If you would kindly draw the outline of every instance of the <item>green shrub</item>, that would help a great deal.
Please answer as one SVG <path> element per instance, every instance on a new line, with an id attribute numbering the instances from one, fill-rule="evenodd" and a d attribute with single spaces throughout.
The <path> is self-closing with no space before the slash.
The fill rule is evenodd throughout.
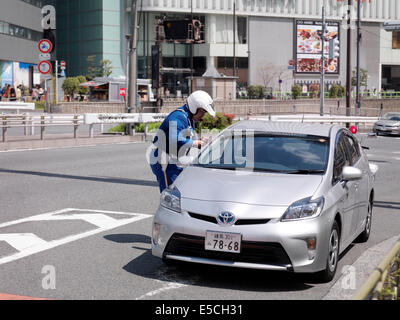
<path id="1" fill-rule="evenodd" d="M 251 99 L 261 99 L 265 97 L 266 92 L 266 88 L 262 85 L 250 85 L 248 88 L 248 97 Z"/>
<path id="2" fill-rule="evenodd" d="M 42 101 L 36 101 L 34 102 L 35 106 L 35 110 L 44 110 L 45 106 L 44 102 Z"/>
<path id="3" fill-rule="evenodd" d="M 209 130 L 216 129 L 220 131 L 231 125 L 233 123 L 234 115 L 232 114 L 226 114 L 218 113 L 217 111 L 215 118 L 211 117 L 208 113 L 203 118 L 196 126 L 196 132 L 200 133 L 202 131 L 201 130 L 205 129 Z"/>
<path id="4" fill-rule="evenodd" d="M 125 132 L 125 125 L 123 124 L 119 124 L 111 128 L 106 132 L 111 133 Z"/>
<path id="5" fill-rule="evenodd" d="M 338 96 L 336 97 L 341 98 L 346 96 L 346 88 L 343 86 L 339 86 L 338 91 Z"/>
<path id="6" fill-rule="evenodd" d="M 293 99 L 297 99 L 301 94 L 302 93 L 302 89 L 300 85 L 299 84 L 295 84 L 297 85 L 292 86 L 292 97 Z"/>
<path id="7" fill-rule="evenodd" d="M 329 91 L 329 97 L 332 98 L 337 98 L 339 95 L 339 85 L 335 84 L 332 84 Z"/>

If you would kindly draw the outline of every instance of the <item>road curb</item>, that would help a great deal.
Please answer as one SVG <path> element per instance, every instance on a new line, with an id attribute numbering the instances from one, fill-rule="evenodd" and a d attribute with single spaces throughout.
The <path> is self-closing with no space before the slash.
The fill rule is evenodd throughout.
<path id="1" fill-rule="evenodd" d="M 343 266 L 342 275 L 330 289 L 328 293 L 321 300 L 351 300 L 368 278 L 369 276 L 380 263 L 381 261 L 387 254 L 398 240 L 400 235 L 396 235 L 368 249 L 350 266 Z M 355 286 L 351 288 L 351 277 L 355 277 Z M 356 273 L 351 276 L 352 269 Z"/>
<path id="2" fill-rule="evenodd" d="M 3 142 L 0 143 L 0 151 L 13 151 L 38 149 L 49 148 L 74 147 L 79 146 L 97 145 L 106 144 L 124 143 L 145 142 L 145 135 L 140 133 L 132 136 L 121 136 L 117 135 L 113 136 L 98 136 L 91 138 L 79 137 L 75 139 L 66 137 L 63 135 L 53 135 L 48 137 L 44 140 L 35 140 L 35 139 L 15 141 Z"/>

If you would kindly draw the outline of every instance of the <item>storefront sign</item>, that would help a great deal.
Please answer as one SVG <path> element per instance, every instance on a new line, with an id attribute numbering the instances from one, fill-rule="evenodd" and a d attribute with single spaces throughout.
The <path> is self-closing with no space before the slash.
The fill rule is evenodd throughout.
<path id="1" fill-rule="evenodd" d="M 295 37 L 296 41 L 296 73 L 309 74 L 316 74 L 321 72 L 321 66 L 322 46 L 324 46 L 324 55 L 326 56 L 325 65 L 325 72 L 329 74 L 339 74 L 339 65 L 340 57 L 329 59 L 329 40 L 334 39 L 338 39 L 340 42 L 339 26 L 339 22 L 327 22 L 325 38 L 324 44 L 321 40 L 322 28 L 322 22 L 320 21 L 296 20 L 296 33 Z"/>

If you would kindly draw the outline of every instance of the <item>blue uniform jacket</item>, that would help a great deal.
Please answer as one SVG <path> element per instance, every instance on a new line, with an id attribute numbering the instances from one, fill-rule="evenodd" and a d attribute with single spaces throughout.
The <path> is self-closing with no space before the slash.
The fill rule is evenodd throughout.
<path id="1" fill-rule="evenodd" d="M 193 146 L 193 140 L 195 136 L 193 115 L 189 111 L 188 107 L 185 105 L 170 113 L 166 118 L 161 125 L 159 129 L 164 133 L 165 137 L 165 143 L 159 139 L 159 132 L 153 140 L 153 144 L 159 148 L 163 148 L 166 153 L 170 155 L 170 152 L 178 152 L 179 155 L 182 150 L 180 149 L 183 147 L 188 150 Z M 158 157 L 158 148 L 154 153 L 154 157 Z M 159 142 L 166 146 L 159 146 L 158 143 Z M 172 146 L 174 150 L 170 150 L 170 146 Z"/>

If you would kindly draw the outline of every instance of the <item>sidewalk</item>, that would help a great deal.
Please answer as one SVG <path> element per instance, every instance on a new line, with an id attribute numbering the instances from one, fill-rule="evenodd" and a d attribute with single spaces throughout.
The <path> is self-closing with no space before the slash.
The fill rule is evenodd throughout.
<path id="1" fill-rule="evenodd" d="M 25 150 L 36 149 L 69 147 L 93 145 L 122 143 L 145 142 L 145 135 L 142 133 L 137 133 L 132 136 L 116 135 L 104 134 L 100 135 L 96 135 L 92 138 L 90 138 L 86 135 L 79 136 L 75 139 L 69 134 L 46 134 L 44 140 L 40 140 L 40 135 L 30 136 L 13 136 L 9 137 L 7 142 L 0 142 L 0 151 Z"/>

